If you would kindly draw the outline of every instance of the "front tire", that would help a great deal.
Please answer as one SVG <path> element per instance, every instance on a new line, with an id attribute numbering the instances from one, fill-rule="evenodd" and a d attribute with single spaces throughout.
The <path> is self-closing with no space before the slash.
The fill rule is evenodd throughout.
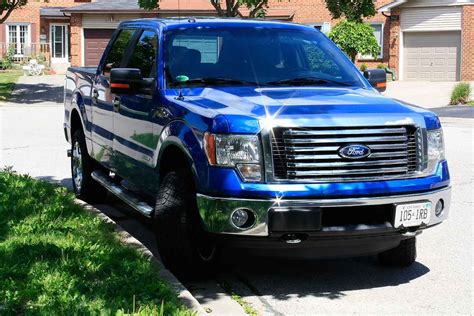
<path id="1" fill-rule="evenodd" d="M 402 240 L 400 244 L 396 247 L 387 251 L 383 252 L 378 255 L 379 262 L 383 265 L 388 266 L 407 267 L 413 264 L 416 260 L 417 255 L 416 246 L 416 236 L 408 239 Z"/>
<path id="2" fill-rule="evenodd" d="M 88 155 L 88 153 L 85 141 L 85 137 L 82 130 L 79 130 L 74 133 L 72 138 L 71 159 L 71 170 L 73 187 L 76 197 L 89 203 L 99 203 L 104 201 L 107 195 L 107 190 L 98 183 L 92 178 L 92 171 L 102 168 Z"/>
<path id="3" fill-rule="evenodd" d="M 160 254 L 165 265 L 172 271 L 180 276 L 187 277 L 191 277 L 195 274 L 200 274 L 209 272 L 211 267 L 215 264 L 217 256 L 217 247 L 214 241 L 203 231 L 197 207 L 195 191 L 189 172 L 181 171 L 171 171 L 165 175 L 161 183 L 156 201 L 154 226 L 157 244 Z"/>

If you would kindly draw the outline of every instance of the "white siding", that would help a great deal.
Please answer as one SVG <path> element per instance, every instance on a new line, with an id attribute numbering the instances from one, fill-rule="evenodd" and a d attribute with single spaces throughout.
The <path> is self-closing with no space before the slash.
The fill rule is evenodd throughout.
<path id="1" fill-rule="evenodd" d="M 457 30 L 461 30 L 462 12 L 462 7 L 458 6 L 451 6 L 449 7 L 441 7 L 419 8 L 403 8 L 401 14 L 401 25 L 402 31 L 438 31 Z"/>
<path id="2" fill-rule="evenodd" d="M 109 14 L 84 14 L 82 20 L 82 27 L 85 29 L 97 28 L 102 29 L 116 29 L 121 22 L 127 20 L 140 18 L 139 14 L 134 15 L 128 14 L 127 15 L 123 14 L 118 15 L 116 14 L 113 15 Z"/>

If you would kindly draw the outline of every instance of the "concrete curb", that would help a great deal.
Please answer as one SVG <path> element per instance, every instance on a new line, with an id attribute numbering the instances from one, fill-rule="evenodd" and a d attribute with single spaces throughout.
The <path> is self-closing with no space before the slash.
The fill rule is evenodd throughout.
<path id="1" fill-rule="evenodd" d="M 127 232 L 119 225 L 109 217 L 93 206 L 83 201 L 76 199 L 76 203 L 82 206 L 87 211 L 99 217 L 103 221 L 113 225 L 115 230 L 120 236 L 124 243 L 135 248 L 144 255 L 158 268 L 159 272 L 158 271 L 159 276 L 173 288 L 178 294 L 178 298 L 183 304 L 183 305 L 196 312 L 199 316 L 207 315 L 204 309 L 197 300 L 177 278 L 158 260 L 153 255 L 148 248 L 145 247 L 142 243 Z"/>

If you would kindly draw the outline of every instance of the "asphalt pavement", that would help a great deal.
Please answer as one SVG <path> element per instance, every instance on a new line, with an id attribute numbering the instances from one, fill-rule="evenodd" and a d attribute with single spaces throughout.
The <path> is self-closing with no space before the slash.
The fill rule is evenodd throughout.
<path id="1" fill-rule="evenodd" d="M 423 233 L 418 239 L 418 261 L 412 266 L 405 269 L 384 268 L 376 264 L 375 256 L 349 259 L 292 261 L 267 259 L 258 257 L 224 258 L 224 264 L 215 278 L 184 283 L 211 315 L 243 315 L 243 309 L 225 293 L 222 283 L 234 291 L 262 315 L 366 314 L 471 314 L 473 310 L 472 284 L 473 262 L 473 222 L 474 119 L 442 117 L 446 140 L 446 149 L 452 177 L 453 195 L 450 219 L 444 223 Z M 34 177 L 70 187 L 69 161 L 65 153 L 69 146 L 64 139 L 62 127 L 63 121 L 63 109 L 60 99 L 62 76 L 40 77 L 45 84 L 38 85 L 32 78 L 21 79 L 20 89 L 10 104 L 0 104 L 0 166 L 11 166 L 20 173 L 28 173 Z M 111 197 L 107 204 L 97 206 L 147 246 L 159 258 L 152 232 L 146 220 L 115 199 Z"/>

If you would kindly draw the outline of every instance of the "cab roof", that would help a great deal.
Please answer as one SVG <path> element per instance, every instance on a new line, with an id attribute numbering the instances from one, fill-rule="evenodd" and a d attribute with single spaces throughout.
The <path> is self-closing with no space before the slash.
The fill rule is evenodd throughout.
<path id="1" fill-rule="evenodd" d="M 201 27 L 221 26 L 222 27 L 263 27 L 286 28 L 304 28 L 306 29 L 311 26 L 286 22 L 275 21 L 260 19 L 221 18 L 207 17 L 175 17 L 173 18 L 147 18 L 124 21 L 120 25 L 120 27 L 130 26 L 141 27 L 154 27 L 166 29 Z"/>

